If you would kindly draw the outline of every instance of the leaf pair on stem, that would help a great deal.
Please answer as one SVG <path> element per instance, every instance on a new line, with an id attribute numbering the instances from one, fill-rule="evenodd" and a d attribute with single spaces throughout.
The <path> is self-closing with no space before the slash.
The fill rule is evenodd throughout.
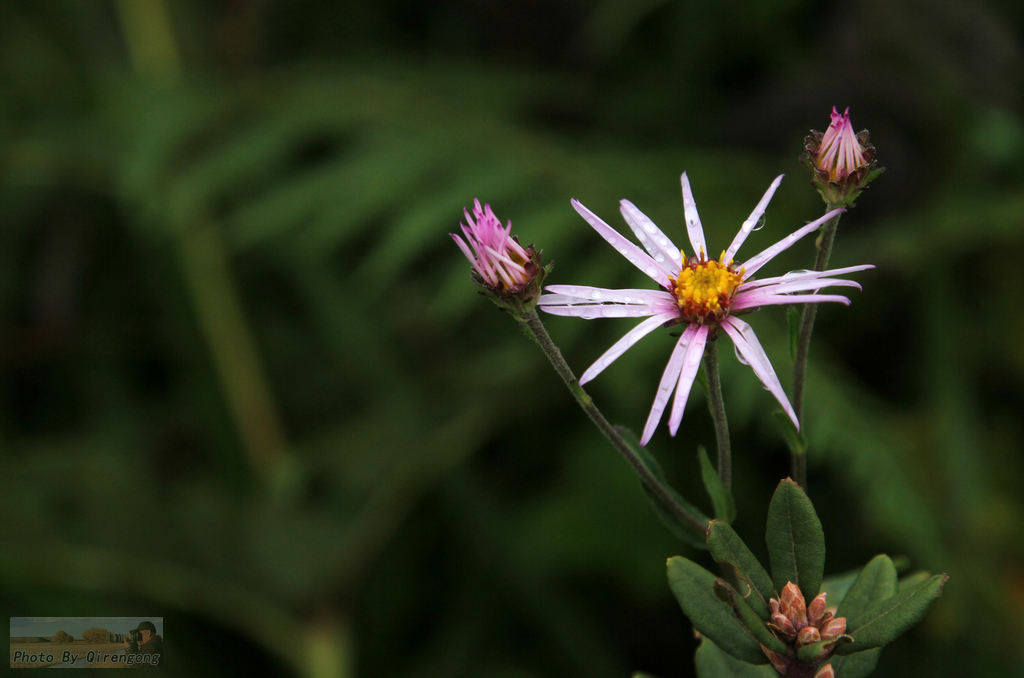
<path id="1" fill-rule="evenodd" d="M 711 520 L 707 533 L 707 546 L 731 583 L 682 556 L 668 559 L 668 583 L 682 608 L 704 640 L 696 661 L 701 675 L 773 675 L 768 667 L 743 666 L 771 663 L 779 674 L 795 678 L 810 677 L 831 663 L 830 672 L 841 678 L 863 678 L 874 669 L 880 649 L 919 622 L 939 595 L 948 576 L 943 574 L 929 576 L 913 575 L 900 584 L 893 561 L 886 555 L 877 555 L 859 572 L 834 613 L 826 611 L 825 594 L 819 595 L 823 585 L 825 557 L 824 534 L 814 508 L 803 489 L 789 478 L 780 482 L 769 507 L 766 533 L 771 575 L 726 521 Z"/>

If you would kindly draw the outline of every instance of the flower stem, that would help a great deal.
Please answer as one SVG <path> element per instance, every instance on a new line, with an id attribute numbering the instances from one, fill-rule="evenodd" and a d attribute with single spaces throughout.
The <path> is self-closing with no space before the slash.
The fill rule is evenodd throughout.
<path id="1" fill-rule="evenodd" d="M 818 304 L 806 304 L 803 308 L 800 322 L 793 376 L 793 389 L 792 405 L 803 430 L 803 404 L 809 349 Z M 822 233 L 817 242 L 817 251 L 813 271 L 825 271 L 828 265 L 839 221 L 841 214 L 837 214 L 824 225 Z M 806 453 L 801 453 L 791 450 L 792 474 L 798 484 L 806 489 Z M 826 213 L 839 207 L 841 205 L 827 204 Z"/>
<path id="2" fill-rule="evenodd" d="M 608 422 L 582 387 L 550 337 L 535 310 L 531 310 L 518 318 L 525 332 L 537 343 L 547 356 L 555 370 L 565 383 L 581 407 L 601 432 L 612 444 L 631 466 L 647 489 L 670 511 L 684 523 L 701 533 L 707 530 L 707 523 L 699 519 L 674 499 L 672 495 L 652 473 L 631 448 L 616 428 Z"/>
<path id="3" fill-rule="evenodd" d="M 193 302 L 199 327 L 206 341 L 214 367 L 221 382 L 227 407 L 233 419 L 250 467 L 260 477 L 269 478 L 280 468 L 287 455 L 287 441 L 264 367 L 252 331 L 243 311 L 239 293 L 230 269 L 230 254 L 226 249 L 216 223 L 202 211 L 197 210 L 181 217 L 174 227 L 184 279 Z M 134 72 L 138 77 L 151 80 L 172 88 L 180 85 L 183 69 L 182 55 L 175 37 L 169 5 L 166 0 L 119 0 L 116 6 Z"/>
<path id="4" fill-rule="evenodd" d="M 717 346 L 717 342 L 709 341 L 706 346 L 704 357 L 704 365 L 706 373 L 708 386 L 709 405 L 714 423 L 718 448 L 718 473 L 726 490 L 731 490 L 731 449 L 728 425 L 721 386 Z"/>

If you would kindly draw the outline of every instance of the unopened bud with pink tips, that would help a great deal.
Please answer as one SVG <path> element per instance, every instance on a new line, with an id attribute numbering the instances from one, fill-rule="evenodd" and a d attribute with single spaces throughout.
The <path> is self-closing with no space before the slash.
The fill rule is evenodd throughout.
<path id="1" fill-rule="evenodd" d="M 854 134 L 848 107 L 842 115 L 833 107 L 830 125 L 824 134 L 813 129 L 805 141 L 805 152 L 800 161 L 812 172 L 812 183 L 821 195 L 824 201 L 832 207 L 853 206 L 856 198 L 869 182 L 883 172 L 884 168 L 876 167 L 875 149 L 866 130 Z"/>
<path id="2" fill-rule="evenodd" d="M 520 315 L 533 309 L 540 294 L 541 285 L 551 266 L 542 267 L 540 263 L 540 253 L 531 245 L 523 247 L 511 232 L 511 221 L 503 227 L 489 205 L 482 205 L 476 198 L 472 214 L 464 209 L 465 221 L 461 226 L 465 239 L 454 233 L 450 234 L 456 244 L 471 263 L 473 279 L 500 307 Z"/>

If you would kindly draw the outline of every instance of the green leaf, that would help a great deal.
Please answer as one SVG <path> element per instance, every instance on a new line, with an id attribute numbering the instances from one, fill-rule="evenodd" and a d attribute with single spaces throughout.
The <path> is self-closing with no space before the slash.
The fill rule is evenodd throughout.
<path id="1" fill-rule="evenodd" d="M 825 546 L 822 528 L 811 502 L 802 488 L 788 477 L 780 482 L 770 504 L 767 521 L 766 537 L 775 589 L 780 592 L 789 581 L 798 585 L 808 602 L 818 594 L 823 576 L 825 557 Z"/>
<path id="2" fill-rule="evenodd" d="M 828 598 L 835 606 L 835 601 L 842 601 L 863 568 L 859 568 L 839 575 L 833 575 L 824 579 L 821 586 L 821 591 L 827 593 Z"/>
<path id="3" fill-rule="evenodd" d="M 832 666 L 837 678 L 867 678 L 876 668 L 881 651 L 881 647 L 844 656 L 834 656 L 828 661 Z"/>
<path id="4" fill-rule="evenodd" d="M 708 638 L 703 637 L 695 655 L 695 664 L 698 678 L 773 678 L 778 675 L 770 665 L 753 665 L 735 658 L 726 653 Z"/>
<path id="5" fill-rule="evenodd" d="M 715 579 L 714 590 L 719 599 L 729 604 L 733 611 L 760 644 L 777 653 L 785 655 L 788 651 L 787 646 L 770 631 L 765 623 L 750 607 L 737 592 L 722 579 Z"/>
<path id="6" fill-rule="evenodd" d="M 930 575 L 927 571 L 918 571 L 900 578 L 898 585 L 898 591 L 903 591 L 918 584 L 923 581 L 927 580 Z"/>
<path id="7" fill-rule="evenodd" d="M 705 449 L 702 445 L 698 447 L 703 482 L 712 502 L 714 514 L 716 518 L 731 524 L 736 518 L 736 506 L 734 498 L 724 485 L 719 475 L 712 465 Z"/>
<path id="8" fill-rule="evenodd" d="M 795 306 L 789 306 L 787 312 L 787 322 L 789 334 L 789 347 L 792 361 L 796 362 L 796 358 L 799 336 L 799 330 L 801 322 L 802 312 Z"/>
<path id="9" fill-rule="evenodd" d="M 775 593 L 771 577 L 754 555 L 731 526 L 721 520 L 712 520 L 707 535 L 707 542 L 712 556 L 716 562 L 725 563 L 733 567 L 738 580 L 750 589 L 742 596 L 758 616 L 766 622 L 770 617 L 769 600 Z"/>
<path id="10" fill-rule="evenodd" d="M 839 605 L 835 616 L 849 618 L 858 616 L 867 608 L 896 594 L 897 590 L 897 574 L 895 566 L 887 555 L 881 554 L 874 557 L 862 570 Z"/>
<path id="11" fill-rule="evenodd" d="M 882 601 L 873 604 L 855 617 L 847 619 L 847 633 L 856 640 L 853 644 L 837 648 L 837 653 L 846 654 L 883 646 L 891 642 L 907 630 L 921 621 L 932 604 L 940 597 L 944 584 L 949 576 L 945 574 L 936 574 L 924 581 Z"/>
<path id="12" fill-rule="evenodd" d="M 804 434 L 796 429 L 788 415 L 784 412 L 780 410 L 776 410 L 773 414 L 778 428 L 789 450 L 795 455 L 800 455 L 805 454 L 808 448 L 808 443 Z"/>
<path id="13" fill-rule="evenodd" d="M 637 436 L 625 427 L 616 427 L 627 444 L 641 462 L 662 485 L 670 496 L 700 521 L 707 523 L 710 519 L 698 509 L 684 499 L 667 483 L 663 470 L 653 455 L 645 448 L 640 446 Z M 685 543 L 696 548 L 707 550 L 706 534 L 681 521 L 658 497 L 642 484 L 644 492 L 657 516 L 675 536 Z"/>
<path id="14" fill-rule="evenodd" d="M 842 634 L 835 637 L 819 641 L 816 643 L 802 647 L 797 651 L 797 656 L 801 661 L 817 663 L 829 655 L 835 647 L 851 644 L 854 642 L 850 635 Z"/>
<path id="15" fill-rule="evenodd" d="M 743 623 L 739 620 L 731 607 L 719 599 L 714 590 L 716 578 L 712 573 L 685 558 L 677 556 L 668 560 L 668 578 L 670 587 L 682 609 L 698 632 L 710 639 L 720 648 L 735 658 L 754 664 L 767 663 L 767 658 L 760 649 L 760 645 Z"/>

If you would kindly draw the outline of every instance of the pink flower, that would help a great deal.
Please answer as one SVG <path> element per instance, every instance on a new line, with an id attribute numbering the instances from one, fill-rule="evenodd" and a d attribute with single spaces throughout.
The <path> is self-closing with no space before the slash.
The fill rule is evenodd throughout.
<path id="1" fill-rule="evenodd" d="M 608 289 L 575 285 L 549 285 L 537 304 L 550 314 L 589 318 L 640 317 L 648 318 L 628 332 L 585 371 L 578 382 L 582 385 L 595 377 L 634 344 L 659 327 L 686 324 L 665 369 L 641 438 L 641 445 L 649 442 L 675 391 L 669 418 L 670 433 L 675 436 L 707 342 L 720 330 L 730 337 L 742 362 L 748 364 L 765 387 L 773 394 L 798 429 L 800 425 L 768 358 L 750 326 L 733 314 L 767 305 L 830 302 L 850 303 L 845 296 L 818 294 L 823 287 L 838 286 L 861 288 L 856 282 L 832 277 L 874 267 L 865 265 L 820 272 L 804 271 L 758 280 L 751 277 L 769 261 L 842 210 L 834 210 L 740 264 L 733 259 L 749 234 L 753 231 L 783 177 L 778 176 L 719 259 L 708 259 L 704 234 L 686 173 L 681 176 L 685 218 L 693 255 L 687 258 L 649 218 L 627 200 L 620 201 L 622 215 L 646 250 L 642 251 L 576 200 L 571 201 L 575 209 L 612 246 L 659 285 L 662 289 Z"/>
<path id="2" fill-rule="evenodd" d="M 502 226 L 489 205 L 482 207 L 479 200 L 475 198 L 473 215 L 464 209 L 466 223 L 460 225 L 467 241 L 456 234 L 450 235 L 471 263 L 474 271 L 479 276 L 481 284 L 493 291 L 502 294 L 513 295 L 522 292 L 537 275 L 536 254 L 531 246 L 527 248 L 522 247 L 515 236 L 511 236 L 511 221 L 506 227 Z"/>
<path id="3" fill-rule="evenodd" d="M 849 107 L 841 116 L 833 106 L 830 125 L 821 140 L 815 160 L 817 168 L 828 173 L 830 182 L 842 182 L 852 173 L 868 164 L 869 160 L 865 156 L 861 141 L 854 132 L 849 115 Z"/>
<path id="4" fill-rule="evenodd" d="M 853 207 L 856 199 L 872 180 L 884 172 L 884 168 L 876 166 L 875 148 L 870 141 L 870 136 L 867 129 L 855 134 L 849 117 L 849 107 L 841 116 L 833 106 L 830 125 L 824 135 L 814 129 L 804 142 L 805 151 L 800 160 L 812 173 L 812 184 L 827 204 L 833 207 Z"/>

